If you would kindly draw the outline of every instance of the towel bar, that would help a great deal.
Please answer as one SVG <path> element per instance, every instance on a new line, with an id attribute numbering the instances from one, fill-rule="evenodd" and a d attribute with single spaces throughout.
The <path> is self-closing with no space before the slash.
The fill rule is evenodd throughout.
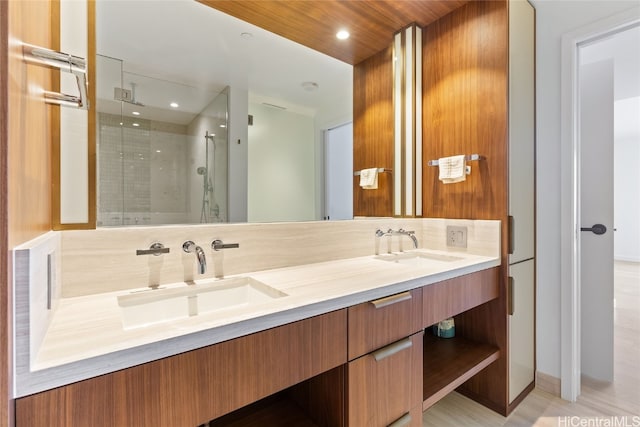
<path id="1" fill-rule="evenodd" d="M 377 171 L 379 173 L 387 172 L 390 173 L 393 171 L 391 169 L 383 168 L 378 168 Z M 361 171 L 356 171 L 355 173 L 354 171 L 354 176 L 359 176 L 361 175 Z"/>
<path id="2" fill-rule="evenodd" d="M 87 71 L 85 59 L 68 54 L 40 47 L 27 44 L 23 44 L 23 57 L 26 62 L 33 64 L 57 69 L 74 74 L 76 78 L 80 96 L 76 96 L 48 91 L 44 93 L 46 103 L 59 105 L 76 107 L 80 109 L 88 109 L 87 92 Z"/>
<path id="3" fill-rule="evenodd" d="M 485 160 L 484 156 L 482 156 L 478 154 L 473 154 L 469 155 L 465 155 L 465 160 L 468 161 Z M 438 166 L 439 164 L 439 160 L 431 160 L 427 162 L 428 167 L 429 166 Z"/>

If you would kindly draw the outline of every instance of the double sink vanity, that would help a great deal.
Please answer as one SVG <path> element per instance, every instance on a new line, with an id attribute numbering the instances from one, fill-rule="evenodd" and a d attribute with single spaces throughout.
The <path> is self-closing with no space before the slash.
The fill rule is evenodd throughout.
<path id="1" fill-rule="evenodd" d="M 500 357 L 500 347 L 472 336 L 472 327 L 456 320 L 456 338 L 440 339 L 431 334 L 429 326 L 499 298 L 500 225 L 498 221 L 434 220 L 403 220 L 417 229 L 418 249 L 396 237 L 375 237 L 374 230 L 399 220 L 357 220 L 347 224 L 299 225 L 301 234 L 276 243 L 305 256 L 290 257 L 288 263 L 272 253 L 271 268 L 258 269 L 247 259 L 253 240 L 273 235 L 278 225 L 264 224 L 265 230 L 250 226 L 207 227 L 206 232 L 226 232 L 225 241 L 240 241 L 240 248 L 220 254 L 207 253 L 213 271 L 203 277 L 196 272 L 196 257 L 175 252 L 145 262 L 151 276 L 160 262 L 163 277 L 170 278 L 172 269 L 180 270 L 187 280 L 116 290 L 122 278 L 112 278 L 111 291 L 65 296 L 67 268 L 74 264 L 72 242 L 65 243 L 68 236 L 50 236 L 50 242 L 16 251 L 18 264 L 22 255 L 31 261 L 57 247 L 61 249 L 59 278 L 63 289 L 54 286 L 49 316 L 43 321 L 32 309 L 40 303 L 33 285 L 25 298 L 31 300 L 28 317 L 17 308 L 17 319 L 32 323 L 28 331 L 43 330 L 39 339 L 23 336 L 25 329 L 17 327 L 16 405 L 18 425 L 29 425 L 44 406 L 57 413 L 51 425 L 129 425 L 198 426 L 216 419 L 211 425 L 242 425 L 255 418 L 261 425 L 284 425 L 282 416 L 300 417 L 302 425 L 338 426 L 421 425 L 421 412 Z M 468 248 L 449 248 L 446 244 L 446 224 L 467 226 Z M 364 231 L 363 236 L 337 245 L 331 256 L 317 241 Z M 221 263 L 230 274 L 215 278 Z M 103 255 L 95 255 L 108 267 L 114 264 Z M 84 266 L 89 268 L 93 261 L 84 253 Z M 180 229 L 173 226 L 178 243 Z"/>

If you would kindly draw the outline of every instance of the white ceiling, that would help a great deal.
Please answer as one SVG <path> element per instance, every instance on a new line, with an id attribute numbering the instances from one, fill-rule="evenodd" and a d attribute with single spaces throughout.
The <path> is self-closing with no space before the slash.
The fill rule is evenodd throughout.
<path id="1" fill-rule="evenodd" d="M 130 89 L 130 82 L 136 82 L 136 100 L 146 105 L 160 107 L 171 101 L 162 97 L 167 85 L 173 87 L 186 85 L 198 88 L 199 95 L 185 95 L 183 100 L 176 100 L 187 112 L 196 113 L 202 110 L 215 95 L 227 86 L 237 89 L 246 89 L 257 102 L 270 102 L 304 114 L 312 114 L 322 109 L 329 109 L 337 102 L 352 102 L 352 66 L 191 0 L 172 0 L 168 1 L 148 0 L 129 1 L 119 0 L 96 0 L 96 33 L 98 54 L 123 60 L 125 75 L 124 88 Z M 99 98 L 113 99 L 113 91 L 108 86 L 117 84 L 118 78 L 104 86 L 98 74 Z M 319 89 L 313 92 L 306 91 L 301 84 L 307 81 L 317 82 Z M 242 37 L 241 33 L 250 33 L 253 37 Z"/>

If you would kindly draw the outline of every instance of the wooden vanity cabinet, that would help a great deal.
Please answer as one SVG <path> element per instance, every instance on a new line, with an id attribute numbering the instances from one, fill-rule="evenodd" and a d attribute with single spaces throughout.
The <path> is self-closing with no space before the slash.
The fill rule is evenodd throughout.
<path id="1" fill-rule="evenodd" d="M 244 406 L 345 364 L 347 359 L 346 309 L 343 309 L 145 364 L 25 397 L 16 400 L 16 427 L 48 426 L 137 427 L 194 427 L 208 422 Z"/>
<path id="2" fill-rule="evenodd" d="M 499 297 L 499 267 L 489 269 L 424 286 L 422 291 L 423 303 L 423 327 L 428 327 L 440 321 L 454 316 Z"/>
<path id="3" fill-rule="evenodd" d="M 347 379 L 348 383 L 347 402 L 347 425 L 353 427 L 361 426 L 380 427 L 393 425 L 422 426 L 422 397 L 422 379 L 420 373 L 422 369 L 422 357 L 423 333 L 419 332 L 410 336 L 349 362 Z"/>
<path id="4" fill-rule="evenodd" d="M 421 329 L 422 288 L 412 290 L 356 305 L 348 308 L 348 358 L 351 360 L 398 340 L 409 336 Z"/>
<path id="5" fill-rule="evenodd" d="M 453 391 L 497 360 L 501 356 L 500 347 L 501 342 L 497 339 L 492 339 L 489 334 L 468 330 L 462 320 L 477 308 L 483 309 L 499 301 L 500 294 L 499 289 L 500 268 L 496 267 L 447 280 L 423 287 L 423 325 L 427 330 L 424 335 L 423 352 L 423 400 L 422 409 L 426 410 L 449 393 Z M 433 335 L 429 327 L 437 322 L 454 316 L 456 329 L 455 338 L 439 338 Z M 490 325 L 479 323 L 475 327 L 487 333 Z"/>
<path id="6" fill-rule="evenodd" d="M 422 357 L 423 335 L 421 321 L 422 289 L 418 288 L 413 290 L 357 305 L 348 309 L 349 362 L 347 368 L 347 395 L 346 414 L 347 426 L 358 426 L 383 427 L 393 425 L 418 426 L 422 425 L 421 409 L 422 395 Z"/>
<path id="7" fill-rule="evenodd" d="M 45 418 L 48 426 L 78 426 L 193 427 L 209 423 L 218 427 L 246 425 L 277 426 L 285 422 L 301 426 L 344 427 L 422 426 L 422 411 L 500 359 L 501 344 L 491 337 L 492 327 L 481 322 L 466 322 L 478 310 L 490 310 L 499 300 L 499 281 L 500 267 L 496 267 L 436 283 L 192 351 L 22 398 L 16 400 L 16 426 L 23 427 L 41 425 Z M 456 338 L 440 339 L 424 328 L 450 316 L 456 316 Z"/>

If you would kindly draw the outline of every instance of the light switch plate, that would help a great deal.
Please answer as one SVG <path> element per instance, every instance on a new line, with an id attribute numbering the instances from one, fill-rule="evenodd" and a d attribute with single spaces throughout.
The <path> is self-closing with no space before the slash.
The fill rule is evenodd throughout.
<path id="1" fill-rule="evenodd" d="M 446 226 L 446 245 L 449 247 L 454 247 L 467 248 L 467 227 L 463 226 Z"/>

